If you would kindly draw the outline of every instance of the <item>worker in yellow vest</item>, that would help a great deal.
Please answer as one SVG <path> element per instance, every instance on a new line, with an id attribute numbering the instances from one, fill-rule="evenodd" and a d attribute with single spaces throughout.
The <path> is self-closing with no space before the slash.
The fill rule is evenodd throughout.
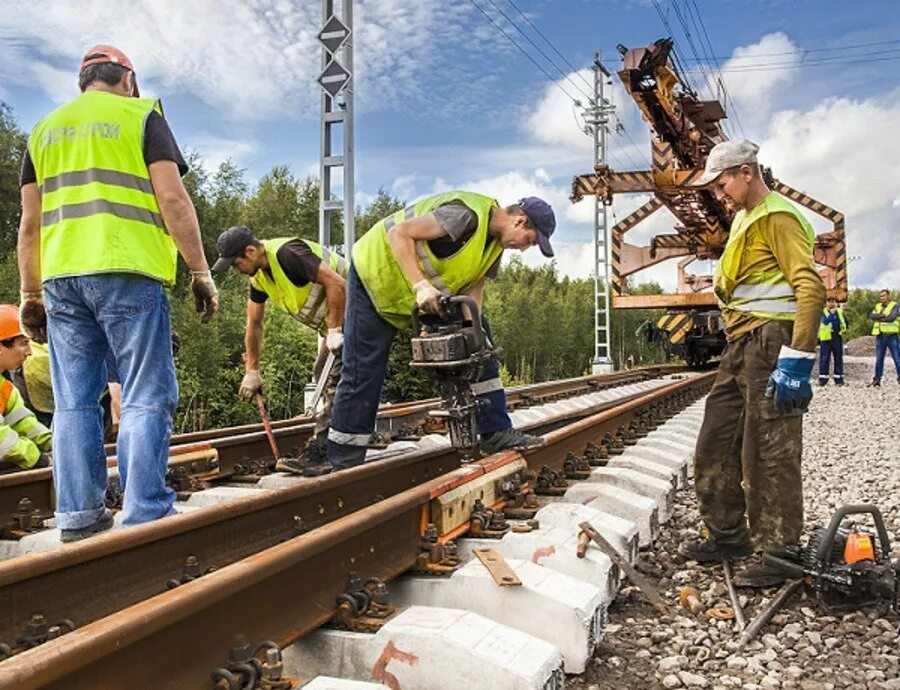
<path id="1" fill-rule="evenodd" d="M 0 456 L 1 464 L 12 463 L 22 469 L 30 469 L 49 466 L 49 452 L 51 448 L 51 432 L 26 405 L 24 396 L 6 377 L 0 379 Z M 20 327 L 18 309 L 12 305 L 0 305 L 0 371 L 6 376 L 20 367 L 31 355 L 30 342 Z"/>
<path id="2" fill-rule="evenodd" d="M 873 323 L 871 334 L 876 337 L 876 357 L 874 377 L 869 385 L 873 387 L 879 387 L 883 373 L 885 355 L 886 351 L 890 351 L 894 365 L 898 383 L 900 383 L 900 338 L 900 313 L 897 302 L 891 299 L 890 290 L 884 289 L 880 291 L 879 302 L 873 309 L 869 316 Z"/>
<path id="3" fill-rule="evenodd" d="M 348 280 L 348 295 L 342 374 L 332 411 L 332 423 L 328 435 L 328 459 L 336 470 L 362 464 L 374 425 L 391 344 L 398 329 L 409 328 L 413 306 L 433 315 L 441 310 L 440 300 L 447 295 L 468 294 L 481 307 L 486 278 L 496 275 L 503 249 L 526 249 L 537 244 L 546 257 L 554 255 L 549 240 L 556 223 L 552 208 L 542 199 L 530 196 L 503 208 L 490 196 L 464 191 L 453 191 L 426 197 L 376 223 L 355 245 Z M 480 380 L 471 386 L 477 398 L 484 402 L 477 416 L 482 452 L 491 453 L 507 448 L 524 448 L 542 445 L 543 437 L 525 434 L 514 428 L 507 412 L 505 393 L 499 377 L 499 362 L 493 356 L 485 367 Z M 482 313 L 482 327 L 491 339 L 489 324 Z"/>
<path id="4" fill-rule="evenodd" d="M 123 525 L 134 525 L 172 514 L 175 492 L 164 484 L 177 388 L 171 345 L 169 309 L 165 288 L 174 284 L 179 252 L 189 267 L 195 306 L 207 321 L 218 309 L 217 293 L 204 256 L 196 212 L 180 178 L 188 169 L 156 99 L 139 98 L 133 63 L 113 46 L 99 45 L 88 50 L 81 62 L 78 83 L 82 94 L 43 117 L 30 134 L 21 177 L 22 216 L 19 231 L 18 256 L 22 295 L 20 312 L 24 333 L 38 342 L 49 340 L 54 401 L 53 446 L 67 450 L 55 459 L 54 478 L 57 500 L 56 517 L 63 542 L 75 541 L 112 527 L 112 514 L 103 506 L 108 479 L 99 398 L 107 380 L 106 356 L 111 353 L 122 382 L 122 411 L 117 452 L 120 483 L 124 490 Z"/>
<path id="5" fill-rule="evenodd" d="M 720 142 L 710 151 L 701 180 L 729 210 L 736 211 L 725 248 L 717 264 L 714 287 L 722 312 L 728 346 L 719 365 L 716 381 L 708 396 L 695 451 L 695 484 L 701 516 L 709 532 L 709 537 L 683 546 L 684 557 L 704 563 L 718 563 L 724 558 L 743 558 L 757 551 L 776 549 L 796 544 L 803 528 L 803 501 L 801 481 L 802 415 L 813 396 L 809 381 L 815 360 L 816 337 L 826 291 L 813 262 L 814 233 L 810 224 L 792 204 L 768 188 L 757 161 L 758 146 L 746 140 Z M 758 557 L 736 576 L 736 585 L 750 587 L 768 587 L 783 581 L 785 576 Z"/>
<path id="6" fill-rule="evenodd" d="M 843 338 L 848 326 L 848 322 L 844 314 L 843 308 L 838 305 L 835 296 L 828 296 L 826 306 L 820 320 L 818 338 L 820 351 L 819 358 L 819 365 L 818 384 L 823 387 L 829 380 L 831 359 L 834 359 L 834 376 L 835 385 L 844 385 L 843 366 Z"/>
<path id="7" fill-rule="evenodd" d="M 240 397 L 249 401 L 263 390 L 259 364 L 263 340 L 263 322 L 268 301 L 324 337 L 313 371 L 316 380 L 321 375 L 328 354 L 333 352 L 335 359 L 324 388 L 322 413 L 317 415 L 314 435 L 301 458 L 279 458 L 276 470 L 299 474 L 312 474 L 325 463 L 325 451 L 332 399 L 340 376 L 343 339 L 343 321 L 346 298 L 346 281 L 348 262 L 338 254 L 314 242 L 299 238 L 281 238 L 259 241 L 247 227 L 232 227 L 222 233 L 217 240 L 218 259 L 212 268 L 213 274 L 225 271 L 232 265 L 237 272 L 250 277 L 245 338 L 245 374 L 238 389 Z"/>

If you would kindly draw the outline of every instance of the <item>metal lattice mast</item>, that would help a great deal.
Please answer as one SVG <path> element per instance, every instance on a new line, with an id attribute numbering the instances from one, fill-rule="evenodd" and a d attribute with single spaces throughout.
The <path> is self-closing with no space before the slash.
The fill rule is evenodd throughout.
<path id="1" fill-rule="evenodd" d="M 341 0 L 341 17 L 334 13 L 335 0 L 323 0 L 323 27 L 318 36 L 322 46 L 322 72 L 317 81 L 322 87 L 320 133 L 320 179 L 319 244 L 331 245 L 331 221 L 336 212 L 341 211 L 343 215 L 345 257 L 350 258 L 355 235 L 354 212 L 354 198 L 353 71 L 353 0 Z M 332 172 L 339 167 L 342 171 L 342 198 L 335 196 L 332 186 Z M 335 155 L 334 136 L 341 134 L 341 155 Z"/>
<path id="2" fill-rule="evenodd" d="M 612 371 L 613 363 L 611 356 L 610 330 L 609 273 L 608 248 L 608 204 L 606 199 L 594 196 L 594 256 L 595 320 L 594 356 L 592 362 L 592 373 L 602 373 Z M 594 76 L 594 89 L 593 98 L 584 113 L 586 124 L 593 137 L 595 167 L 606 164 L 608 124 L 610 114 L 614 113 L 615 107 L 605 96 L 606 81 L 611 75 L 601 62 L 601 53 L 597 51 L 593 68 Z"/>

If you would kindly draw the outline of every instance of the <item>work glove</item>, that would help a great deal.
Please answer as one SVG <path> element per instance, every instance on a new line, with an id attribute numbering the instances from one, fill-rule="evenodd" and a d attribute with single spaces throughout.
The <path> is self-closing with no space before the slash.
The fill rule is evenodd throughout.
<path id="1" fill-rule="evenodd" d="M 815 353 L 796 350 L 787 346 L 781 346 L 776 366 L 767 383 L 765 394 L 766 398 L 774 398 L 774 409 L 780 414 L 787 414 L 797 410 L 806 411 L 813 395 L 809 380 L 815 361 Z"/>
<path id="2" fill-rule="evenodd" d="M 342 347 L 344 340 L 341 328 L 329 328 L 326 335 L 325 344 L 327 349 L 331 352 L 336 354 Z"/>
<path id="3" fill-rule="evenodd" d="M 194 298 L 196 311 L 201 314 L 201 323 L 208 323 L 218 310 L 219 303 L 218 296 L 218 292 L 209 270 L 202 271 L 192 271 L 191 288 Z"/>
<path id="4" fill-rule="evenodd" d="M 23 333 L 30 339 L 38 343 L 47 343 L 47 320 L 42 291 L 22 291 L 20 295 L 20 305 L 19 318 Z"/>
<path id="5" fill-rule="evenodd" d="M 443 296 L 440 291 L 431 284 L 427 279 L 423 279 L 412 286 L 415 293 L 416 303 L 421 311 L 434 314 L 441 314 L 443 311 L 440 301 Z"/>
<path id="6" fill-rule="evenodd" d="M 251 401 L 257 393 L 260 393 L 262 389 L 262 382 L 260 374 L 258 370 L 247 370 L 241 382 L 239 389 L 239 397 L 246 401 Z"/>

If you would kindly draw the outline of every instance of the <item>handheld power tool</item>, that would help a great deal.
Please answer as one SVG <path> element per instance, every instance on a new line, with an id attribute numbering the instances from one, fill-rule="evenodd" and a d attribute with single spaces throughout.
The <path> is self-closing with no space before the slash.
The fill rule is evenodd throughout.
<path id="1" fill-rule="evenodd" d="M 480 310 L 475 300 L 467 296 L 458 295 L 441 298 L 441 315 L 423 316 L 417 306 L 412 310 L 412 360 L 409 366 L 427 370 L 437 379 L 441 393 L 441 409 L 429 411 L 429 415 L 446 420 L 449 429 L 451 445 L 460 452 L 463 464 L 480 456 L 476 417 L 482 405 L 486 405 L 487 401 L 477 401 L 470 384 L 478 381 L 488 360 L 500 351 L 488 341 L 482 327 Z M 468 315 L 464 314 L 463 305 L 468 311 Z"/>
<path id="2" fill-rule="evenodd" d="M 816 527 L 810 534 L 806 546 L 783 550 L 779 554 L 765 553 L 764 558 L 769 565 L 780 569 L 793 578 L 802 579 L 826 611 L 839 614 L 865 607 L 876 607 L 885 613 L 898 614 L 898 598 L 900 594 L 900 562 L 891 561 L 891 544 L 882 515 L 876 506 L 864 504 L 844 506 L 835 513 L 827 527 Z M 852 522 L 843 527 L 844 519 L 858 515 L 870 515 L 875 527 L 874 532 L 864 530 Z"/>

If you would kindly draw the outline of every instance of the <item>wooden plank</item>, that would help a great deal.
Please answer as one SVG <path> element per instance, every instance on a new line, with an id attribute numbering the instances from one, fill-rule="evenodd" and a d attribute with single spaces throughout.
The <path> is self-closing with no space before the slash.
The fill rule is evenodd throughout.
<path id="1" fill-rule="evenodd" d="M 494 549 L 490 548 L 474 549 L 475 554 L 488 571 L 499 586 L 522 586 L 521 581 L 503 558 L 501 554 Z"/>

